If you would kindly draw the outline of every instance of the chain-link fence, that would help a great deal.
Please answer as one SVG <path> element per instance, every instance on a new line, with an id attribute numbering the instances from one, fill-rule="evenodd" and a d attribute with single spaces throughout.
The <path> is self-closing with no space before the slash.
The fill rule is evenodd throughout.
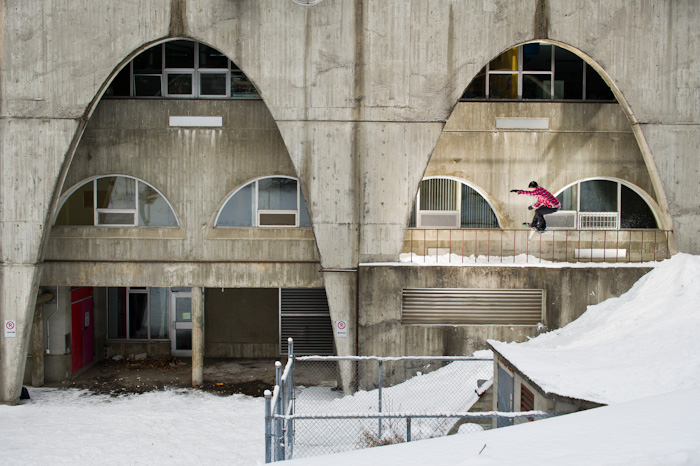
<path id="1" fill-rule="evenodd" d="M 291 350 L 284 372 L 277 362 L 277 384 L 272 392 L 266 392 L 266 462 L 340 452 L 369 447 L 442 436 L 452 433 L 475 432 L 490 428 L 497 414 L 492 411 L 490 402 L 483 408 L 473 409 L 493 380 L 493 360 L 469 357 L 350 357 L 317 356 L 293 357 Z M 511 417 L 518 417 L 521 413 L 498 413 Z"/>

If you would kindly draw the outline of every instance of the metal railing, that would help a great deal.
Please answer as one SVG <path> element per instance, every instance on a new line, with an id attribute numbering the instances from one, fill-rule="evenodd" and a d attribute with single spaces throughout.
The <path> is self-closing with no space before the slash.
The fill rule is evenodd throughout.
<path id="1" fill-rule="evenodd" d="M 288 360 L 283 371 L 281 363 L 276 362 L 277 380 L 274 390 L 265 392 L 265 463 L 318 455 L 447 435 L 459 429 L 460 433 L 478 431 L 495 426 L 495 418 L 539 418 L 553 415 L 539 411 L 517 412 L 476 411 L 472 408 L 491 383 L 493 375 L 493 360 L 473 357 L 415 357 L 293 356 L 293 343 L 290 338 Z M 343 392 L 340 373 L 355 377 Z"/>
<path id="2" fill-rule="evenodd" d="M 553 229 L 544 234 L 538 234 L 529 229 L 408 229 L 400 259 L 407 262 L 444 264 L 497 263 L 592 262 L 643 263 L 671 258 L 670 245 L 673 241 L 673 232 L 669 230 L 585 230 Z"/>

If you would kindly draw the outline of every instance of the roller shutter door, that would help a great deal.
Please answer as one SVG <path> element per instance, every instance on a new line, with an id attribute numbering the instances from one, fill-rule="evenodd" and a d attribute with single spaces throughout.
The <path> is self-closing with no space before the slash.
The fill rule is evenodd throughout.
<path id="1" fill-rule="evenodd" d="M 442 288 L 413 288 L 402 290 L 402 323 L 407 324 L 442 325 L 536 325 L 540 322 L 544 322 L 544 290 L 522 289 L 464 289 Z"/>
<path id="2" fill-rule="evenodd" d="M 325 289 L 280 289 L 280 354 L 287 354 L 288 350 L 287 341 L 289 337 L 293 338 L 294 346 L 294 354 L 299 355 L 334 355 L 333 327 L 331 322 Z"/>

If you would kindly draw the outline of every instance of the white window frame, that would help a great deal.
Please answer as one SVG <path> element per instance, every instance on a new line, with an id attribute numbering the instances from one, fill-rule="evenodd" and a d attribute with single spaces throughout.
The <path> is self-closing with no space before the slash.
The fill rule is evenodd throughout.
<path id="1" fill-rule="evenodd" d="M 463 180 L 455 177 L 445 176 L 430 176 L 421 179 L 415 201 L 415 217 L 416 229 L 439 229 L 443 228 L 456 229 L 461 229 L 462 185 L 466 185 L 471 189 L 477 192 L 488 205 L 496 218 L 498 224 L 498 228 L 501 228 L 501 222 L 496 210 L 493 206 L 489 199 L 482 190 Z M 454 181 L 458 184 L 456 196 L 457 211 L 449 210 L 439 211 L 431 210 L 420 210 L 420 194 L 421 192 L 420 185 L 424 180 L 441 179 Z M 421 213 L 434 214 L 445 213 L 449 214 L 452 213 L 456 214 L 459 224 L 455 227 L 436 227 L 430 226 L 424 227 L 421 223 Z"/>
<path id="2" fill-rule="evenodd" d="M 65 203 L 76 191 L 89 183 L 93 183 L 93 223 L 92 227 L 115 228 L 122 227 L 156 228 L 170 228 L 179 227 L 180 223 L 177 217 L 175 210 L 170 202 L 160 191 L 150 184 L 138 178 L 132 176 L 117 174 L 107 174 L 93 177 L 84 182 L 78 184 L 64 195 L 54 216 L 53 223 L 54 225 L 59 214 Z M 119 209 L 97 208 L 97 180 L 110 177 L 120 177 L 134 180 L 135 196 L 135 207 L 132 209 Z M 166 203 L 170 209 L 175 219 L 176 226 L 139 226 L 138 222 L 139 216 L 139 183 L 145 184 L 157 193 Z M 121 224 L 100 224 L 99 219 L 99 213 L 112 213 L 116 214 L 133 213 L 134 217 L 133 223 Z M 83 227 L 91 227 L 88 225 L 83 225 Z"/>
<path id="3" fill-rule="evenodd" d="M 616 178 L 606 177 L 594 177 L 580 180 L 569 184 L 555 193 L 555 198 L 574 185 L 576 186 L 576 211 L 560 211 L 550 215 L 555 215 L 566 212 L 575 212 L 576 216 L 576 224 L 574 228 L 577 230 L 581 229 L 582 217 L 592 217 L 599 213 L 604 224 L 609 226 L 602 225 L 595 227 L 587 228 L 587 230 L 604 230 L 611 231 L 620 230 L 622 221 L 621 213 L 622 195 L 622 187 L 623 185 L 637 194 L 646 203 L 654 218 L 657 225 L 661 224 L 654 208 L 650 203 L 645 193 L 635 186 Z M 603 212 L 581 211 L 581 195 L 580 190 L 581 184 L 590 181 L 608 181 L 617 183 L 617 211 Z M 605 217 L 611 217 L 612 212 L 616 214 L 614 219 L 609 218 L 605 219 Z"/>
<path id="4" fill-rule="evenodd" d="M 486 67 L 485 91 L 487 98 L 490 94 L 490 75 L 517 75 L 517 100 L 523 100 L 523 75 L 549 75 L 550 79 L 550 95 L 549 99 L 526 99 L 529 100 L 554 100 L 554 86 L 555 64 L 555 45 L 541 41 L 540 44 L 550 45 L 551 49 L 550 64 L 550 71 L 545 71 L 523 70 L 523 47 L 529 44 L 523 44 L 516 47 L 518 56 L 517 59 L 517 70 L 490 70 L 490 60 Z M 507 99 L 495 99 L 498 100 L 509 100 Z"/>
<path id="5" fill-rule="evenodd" d="M 258 178 L 242 185 L 229 196 L 225 200 L 218 212 L 214 224 L 216 228 L 296 228 L 300 227 L 301 202 L 301 184 L 298 178 L 281 175 L 272 175 Z M 296 181 L 297 186 L 296 191 L 296 210 L 268 210 L 259 208 L 259 181 L 272 178 L 279 178 L 288 179 Z M 238 192 L 251 184 L 253 185 L 252 206 L 252 212 L 251 227 L 240 227 L 222 226 L 218 225 L 221 214 L 224 208 L 228 203 Z M 260 225 L 260 214 L 294 214 L 295 220 L 294 225 Z"/>

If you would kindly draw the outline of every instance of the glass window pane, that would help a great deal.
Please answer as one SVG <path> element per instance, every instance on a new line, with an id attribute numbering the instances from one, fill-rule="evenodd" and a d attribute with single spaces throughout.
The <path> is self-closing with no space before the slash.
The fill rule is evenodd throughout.
<path id="1" fill-rule="evenodd" d="M 177 222 L 173 211 L 167 202 L 155 189 L 144 183 L 138 182 L 139 191 L 138 222 L 139 226 L 177 226 Z"/>
<path id="2" fill-rule="evenodd" d="M 135 225 L 134 218 L 134 213 L 120 213 L 98 212 L 98 225 Z"/>
<path id="3" fill-rule="evenodd" d="M 192 329 L 178 329 L 174 332 L 176 332 L 176 350 L 192 350 Z"/>
<path id="4" fill-rule="evenodd" d="M 150 339 L 168 339 L 169 319 L 169 312 L 168 288 L 150 288 L 149 293 L 150 330 Z"/>
<path id="5" fill-rule="evenodd" d="M 556 99 L 572 99 L 579 100 L 583 98 L 583 60 L 573 53 L 559 47 L 555 47 L 555 78 L 554 95 Z"/>
<path id="6" fill-rule="evenodd" d="M 489 74 L 489 98 L 496 99 L 517 99 L 518 97 L 517 74 L 507 75 Z"/>
<path id="7" fill-rule="evenodd" d="M 523 74 L 523 91 L 522 99 L 551 99 L 551 74 Z"/>
<path id="8" fill-rule="evenodd" d="M 486 200 L 477 191 L 465 184 L 461 184 L 462 188 L 461 215 L 461 228 L 498 228 L 498 222 L 495 214 Z"/>
<path id="9" fill-rule="evenodd" d="M 166 77 L 167 83 L 167 91 L 168 95 L 193 95 L 193 75 L 189 73 L 168 73 Z"/>
<path id="10" fill-rule="evenodd" d="M 614 101 L 615 99 L 614 95 L 609 87 L 602 78 L 590 65 L 586 64 L 586 100 L 595 100 Z"/>
<path id="11" fill-rule="evenodd" d="M 297 210 L 297 181 L 293 179 L 283 178 L 266 178 L 258 181 L 258 210 Z"/>
<path id="12" fill-rule="evenodd" d="M 578 208 L 577 196 L 578 190 L 578 185 L 576 184 L 565 190 L 556 197 L 561 203 L 561 210 L 565 211 L 570 210 L 576 211 Z"/>
<path id="13" fill-rule="evenodd" d="M 248 97 L 259 97 L 259 94 L 253 85 L 244 73 L 232 63 L 231 76 L 231 96 Z"/>
<path id="14" fill-rule="evenodd" d="M 300 197 L 299 221 L 299 227 L 310 227 L 311 225 L 310 217 L 307 208 L 305 200 L 303 194 L 300 189 L 299 195 Z"/>
<path id="15" fill-rule="evenodd" d="M 200 95 L 227 96 L 226 83 L 226 73 L 200 73 Z"/>
<path id="16" fill-rule="evenodd" d="M 130 96 L 130 71 L 129 66 L 125 66 L 114 78 L 105 92 L 104 97 L 126 97 Z"/>
<path id="17" fill-rule="evenodd" d="M 505 52 L 493 60 L 489 64 L 489 69 L 492 71 L 497 70 L 501 71 L 506 70 L 518 71 L 518 51 L 517 47 L 509 50 Z"/>
<path id="18" fill-rule="evenodd" d="M 199 44 L 199 68 L 210 68 L 228 69 L 228 58 L 223 54 L 217 50 L 204 44 Z"/>
<path id="19" fill-rule="evenodd" d="M 623 185 L 621 187 L 621 228 L 625 229 L 630 228 L 642 228 L 653 229 L 658 228 L 656 220 L 651 209 L 644 199 L 631 189 Z"/>
<path id="20" fill-rule="evenodd" d="M 420 209 L 432 211 L 457 211 L 457 187 L 458 182 L 454 180 L 444 179 L 429 179 L 421 182 L 420 199 Z"/>
<path id="21" fill-rule="evenodd" d="M 94 181 L 90 181 L 79 188 L 69 196 L 61 208 L 55 222 L 56 225 L 89 226 L 94 225 L 93 194 Z"/>
<path id="22" fill-rule="evenodd" d="M 222 209 L 217 220 L 216 226 L 248 227 L 252 226 L 253 206 L 253 191 L 254 183 L 250 183 L 239 190 L 231 197 Z"/>
<path id="23" fill-rule="evenodd" d="M 261 212 L 259 219 L 259 226 L 296 226 L 296 213 L 269 213 Z"/>
<path id="24" fill-rule="evenodd" d="M 194 68 L 194 49 L 195 43 L 187 40 L 177 40 L 175 41 L 167 42 L 165 45 L 165 68 Z"/>
<path id="25" fill-rule="evenodd" d="M 486 70 L 487 69 L 483 68 L 475 77 L 469 85 L 466 90 L 462 97 L 462 98 L 466 99 L 473 98 L 486 98 L 485 88 Z"/>
<path id="26" fill-rule="evenodd" d="M 192 301 L 190 296 L 175 297 L 175 312 L 176 322 L 191 322 L 192 318 L 192 314 L 191 303 Z"/>
<path id="27" fill-rule="evenodd" d="M 146 293 L 129 293 L 128 299 L 129 305 L 129 338 L 134 339 L 148 339 L 148 314 L 147 303 L 148 301 Z"/>
<path id="28" fill-rule="evenodd" d="M 108 208 L 111 209 L 135 209 L 136 205 L 135 186 L 135 179 L 120 176 L 118 177 L 105 177 L 97 179 L 97 208 L 102 209 Z"/>
<path id="29" fill-rule="evenodd" d="M 138 75 L 134 74 L 134 96 L 147 97 L 154 97 L 162 95 L 162 79 L 161 75 Z"/>
<path id="30" fill-rule="evenodd" d="M 535 43 L 527 44 L 522 46 L 523 54 L 523 71 L 551 71 L 552 52 L 552 48 L 551 44 Z"/>
<path id="31" fill-rule="evenodd" d="M 154 73 L 158 74 L 162 72 L 162 45 L 160 44 L 146 50 L 133 59 L 133 72 L 136 74 L 150 74 Z"/>
<path id="32" fill-rule="evenodd" d="M 108 339 L 123 339 L 127 337 L 126 330 L 126 288 L 107 288 L 107 295 L 108 319 Z"/>
<path id="33" fill-rule="evenodd" d="M 585 212 L 617 212 L 617 189 L 618 183 L 613 181 L 603 180 L 593 180 L 580 183 L 580 211 Z"/>

